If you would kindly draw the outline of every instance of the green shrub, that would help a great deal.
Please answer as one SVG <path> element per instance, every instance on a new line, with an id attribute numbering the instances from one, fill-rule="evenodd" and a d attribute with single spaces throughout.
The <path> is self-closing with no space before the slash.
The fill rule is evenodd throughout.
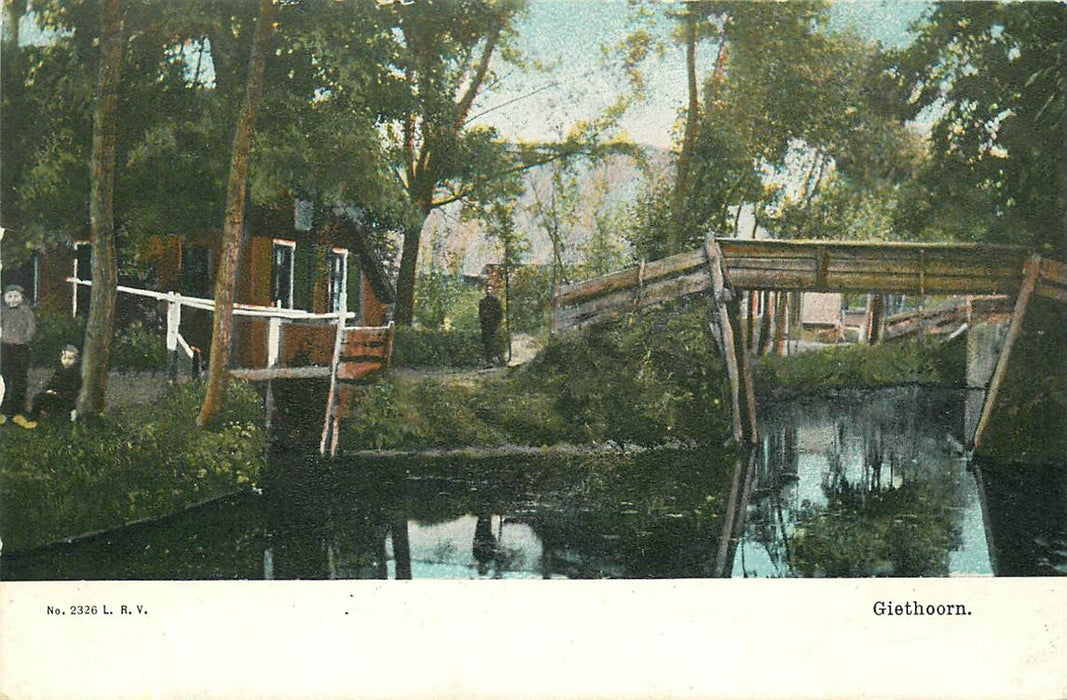
<path id="1" fill-rule="evenodd" d="M 164 334 L 147 328 L 141 321 L 135 321 L 119 332 L 112 341 L 110 360 L 111 367 L 118 370 L 135 372 L 142 371 L 161 371 L 166 368 L 167 354 Z"/>
<path id="2" fill-rule="evenodd" d="M 804 391 L 833 388 L 871 388 L 903 384 L 920 384 L 937 385 L 954 383 L 954 377 L 947 376 L 949 369 L 942 354 L 944 350 L 935 339 L 924 339 L 918 341 L 887 343 L 872 346 L 864 345 L 838 345 L 789 357 L 766 356 L 758 360 L 756 368 L 756 384 L 759 391 Z"/>
<path id="3" fill-rule="evenodd" d="M 730 418 L 722 398 L 723 375 L 721 358 L 713 351 L 704 324 L 704 301 L 672 305 L 652 313 L 643 313 L 612 323 L 554 337 L 528 369 L 529 377 L 522 384 L 529 388 L 543 383 L 550 395 L 556 396 L 556 408 L 573 441 L 608 441 L 654 445 L 676 440 L 716 443 L 724 437 Z"/>
<path id="4" fill-rule="evenodd" d="M 511 273 L 508 292 L 508 317 L 511 333 L 542 334 L 548 331 L 550 322 L 552 295 L 552 268 L 542 266 L 527 266 L 518 268 Z M 500 290 L 501 298 L 505 290 Z"/>
<path id="5" fill-rule="evenodd" d="M 31 365 L 52 368 L 57 365 L 62 348 L 68 344 L 73 344 L 80 349 L 83 345 L 84 331 L 84 320 L 65 314 L 42 313 L 37 316 L 37 332 L 31 345 Z"/>
<path id="6" fill-rule="evenodd" d="M 479 289 L 466 283 L 458 272 L 451 272 L 439 266 L 434 266 L 417 277 L 415 295 L 415 322 L 418 327 L 432 330 L 458 328 L 469 329 L 478 329 L 478 300 L 482 293 Z"/>
<path id="7" fill-rule="evenodd" d="M 19 550 L 87 532 L 115 527 L 140 518 L 159 516 L 200 501 L 254 485 L 265 462 L 266 438 L 259 397 L 248 385 L 235 384 L 231 389 L 227 408 L 216 429 L 197 429 L 195 422 L 203 398 L 201 386 L 189 383 L 173 387 L 159 402 L 73 422 L 43 421 L 34 431 L 7 426 L 0 428 L 0 533 L 7 548 Z"/>
<path id="8" fill-rule="evenodd" d="M 165 369 L 167 358 L 164 333 L 146 327 L 142 321 L 134 321 L 116 332 L 111 344 L 110 365 L 113 370 L 134 372 L 147 371 L 160 371 Z M 45 313 L 37 317 L 38 330 L 31 347 L 31 362 L 34 366 L 52 368 L 56 366 L 62 348 L 68 343 L 83 348 L 85 319 L 64 314 Z"/>
<path id="9" fill-rule="evenodd" d="M 480 330 L 441 329 L 435 330 L 419 328 L 400 327 L 396 329 L 394 344 L 393 364 L 397 367 L 418 368 L 448 367 L 471 368 L 479 367 L 483 364 Z"/>

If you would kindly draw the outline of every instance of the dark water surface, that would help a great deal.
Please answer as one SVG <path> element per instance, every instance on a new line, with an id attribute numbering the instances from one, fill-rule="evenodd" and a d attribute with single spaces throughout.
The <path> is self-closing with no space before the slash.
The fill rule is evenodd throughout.
<path id="1" fill-rule="evenodd" d="M 22 553 L 7 553 L 0 560 L 0 577 L 6 580 L 132 579 L 519 578 L 695 578 L 729 576 L 840 576 L 1067 575 L 1067 477 L 1065 465 L 975 465 L 970 470 L 952 447 L 964 441 L 965 401 L 960 391 L 905 389 L 793 401 L 763 408 L 763 443 L 750 455 L 692 450 L 589 457 L 520 457 L 504 459 L 340 460 L 333 464 L 291 455 L 276 460 L 260 493 L 244 493 L 158 520 Z"/>

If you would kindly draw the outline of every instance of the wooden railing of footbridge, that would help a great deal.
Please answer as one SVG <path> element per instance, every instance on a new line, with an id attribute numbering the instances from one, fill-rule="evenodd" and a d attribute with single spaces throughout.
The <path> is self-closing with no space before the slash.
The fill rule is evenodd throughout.
<path id="1" fill-rule="evenodd" d="M 972 244 L 892 243 L 718 239 L 729 285 L 736 289 L 825 292 L 860 292 L 923 295 L 1014 295 L 1019 288 L 1030 251 L 1019 247 Z M 698 249 L 560 288 L 554 298 L 553 327 L 559 330 L 590 325 L 631 310 L 706 291 L 709 284 L 706 253 Z M 1067 302 L 1067 276 L 1061 263 L 1042 259 L 1036 294 Z"/>
<path id="2" fill-rule="evenodd" d="M 708 292 L 714 301 L 709 312 L 709 327 L 725 358 L 732 391 L 735 439 L 744 431 L 756 441 L 750 350 L 745 344 L 745 333 L 734 333 L 732 326 L 738 324 L 736 307 L 728 314 L 727 302 L 738 300 L 735 291 L 863 292 L 880 294 L 939 295 L 1009 295 L 1015 298 L 1009 331 L 989 386 L 982 417 L 971 442 L 976 449 L 989 417 L 1031 294 L 1067 303 L 1067 265 L 1038 257 L 1022 247 L 974 244 L 798 241 L 721 239 L 710 236 L 702 249 L 627 268 L 615 273 L 558 288 L 553 299 L 552 330 L 557 331 L 588 326 L 673 299 Z"/>

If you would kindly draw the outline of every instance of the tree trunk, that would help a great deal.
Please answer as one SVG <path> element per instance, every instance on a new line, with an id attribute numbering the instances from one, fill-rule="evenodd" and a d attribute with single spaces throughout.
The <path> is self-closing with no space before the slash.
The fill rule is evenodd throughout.
<path id="1" fill-rule="evenodd" d="M 17 49 L 19 42 L 20 20 L 27 10 L 27 0 L 6 0 L 3 4 L 3 18 L 5 29 L 3 41 L 8 42 Z"/>
<path id="2" fill-rule="evenodd" d="M 410 326 L 413 321 L 414 302 L 417 262 L 421 238 L 421 234 L 426 218 L 425 214 L 404 231 L 401 261 L 397 276 L 396 305 L 394 316 L 395 323 L 400 326 Z"/>
<path id="3" fill-rule="evenodd" d="M 111 337 L 113 336 L 117 287 L 117 261 L 115 241 L 113 199 L 117 135 L 116 131 L 124 40 L 120 0 L 101 0 L 100 61 L 93 124 L 91 168 L 90 218 L 92 255 L 91 264 L 93 283 L 82 358 L 82 386 L 77 403 L 78 415 L 98 415 L 105 410 Z"/>
<path id="4" fill-rule="evenodd" d="M 225 407 L 229 365 L 234 326 L 233 313 L 237 268 L 243 233 L 250 151 L 256 116 L 263 91 L 263 78 L 273 20 L 273 0 L 261 0 L 259 13 L 250 61 L 246 92 L 242 111 L 239 117 L 233 142 L 222 245 L 216 276 L 214 322 L 211 347 L 207 392 L 197 423 L 202 427 L 210 423 Z"/>
<path id="5" fill-rule="evenodd" d="M 434 207 L 433 196 L 435 181 L 430 172 L 432 155 L 425 159 L 424 165 L 417 169 L 416 178 L 410 189 L 415 207 L 418 215 L 404 231 L 401 260 L 397 278 L 396 301 L 394 320 L 398 326 L 411 326 L 414 318 L 415 292 L 418 259 L 422 232 L 426 221 Z"/>
<path id="6" fill-rule="evenodd" d="M 686 54 L 688 97 L 688 108 L 681 152 L 678 157 L 672 205 L 672 223 L 668 243 L 668 254 L 674 254 L 681 250 L 684 234 L 682 230 L 684 223 L 684 213 L 687 199 L 689 174 L 696 137 L 699 114 L 699 93 L 696 66 L 696 20 L 691 6 L 686 16 Z"/>

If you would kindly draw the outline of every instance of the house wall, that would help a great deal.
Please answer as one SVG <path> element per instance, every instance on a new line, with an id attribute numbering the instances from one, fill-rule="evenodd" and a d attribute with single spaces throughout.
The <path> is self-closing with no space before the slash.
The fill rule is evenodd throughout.
<path id="1" fill-rule="evenodd" d="M 360 284 L 360 325 L 369 326 L 380 326 L 386 323 L 388 307 L 379 300 L 369 282 L 364 276 Z"/>
<path id="2" fill-rule="evenodd" d="M 841 321 L 842 293 L 819 293 L 809 292 L 802 295 L 801 322 L 806 325 L 821 325 L 832 326 L 837 324 Z"/>
<path id="3" fill-rule="evenodd" d="M 361 268 L 355 240 L 343 228 L 328 223 L 310 231 L 300 231 L 295 228 L 292 209 L 285 207 L 274 209 L 252 208 L 248 218 L 248 236 L 242 248 L 235 283 L 235 300 L 239 303 L 267 306 L 271 303 L 272 251 L 274 238 L 295 241 L 294 270 L 294 307 L 318 313 L 327 312 L 327 252 L 333 247 L 349 249 L 347 282 L 349 310 L 361 314 L 352 322 L 363 325 L 385 325 L 389 307 L 379 301 Z M 148 277 L 155 289 L 212 297 L 220 247 L 218 231 L 210 231 L 182 238 L 159 237 L 148 240 L 141 246 L 140 255 L 151 271 Z M 64 246 L 43 251 L 38 257 L 38 309 L 52 313 L 70 314 L 72 287 L 66 280 L 73 270 L 74 250 Z M 232 366 L 265 367 L 267 362 L 268 324 L 266 320 L 237 317 L 235 322 Z M 312 362 L 329 362 L 333 344 L 332 329 L 323 334 L 320 329 L 299 330 L 293 325 L 285 339 L 284 357 L 302 354 L 310 357 Z M 181 334 L 189 344 L 208 353 L 213 327 L 213 313 L 187 307 L 182 310 Z M 209 273 L 194 277 L 208 281 L 198 290 L 183 289 L 183 247 L 207 250 Z"/>

